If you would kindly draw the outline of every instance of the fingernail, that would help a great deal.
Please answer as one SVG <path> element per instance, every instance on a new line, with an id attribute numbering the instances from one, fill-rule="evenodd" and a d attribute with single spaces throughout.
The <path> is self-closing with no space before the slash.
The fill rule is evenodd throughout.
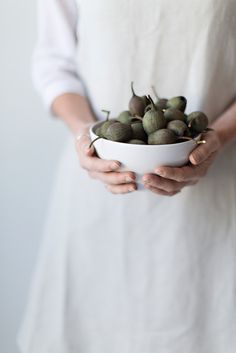
<path id="1" fill-rule="evenodd" d="M 146 177 L 144 177 L 143 180 L 144 183 L 150 183 L 150 179 Z"/>
<path id="2" fill-rule="evenodd" d="M 114 162 L 113 164 L 112 162 L 111 169 L 115 170 L 119 168 L 120 166 L 120 164 L 116 162 Z"/>
<path id="3" fill-rule="evenodd" d="M 161 176 L 165 176 L 165 172 L 164 171 L 160 169 L 156 169 L 155 172 L 156 174 Z"/>
<path id="4" fill-rule="evenodd" d="M 132 182 L 135 180 L 129 176 L 127 176 L 126 175 L 125 180 L 127 183 Z"/>
<path id="5" fill-rule="evenodd" d="M 135 191 L 137 189 L 133 186 L 129 188 L 128 191 L 131 192 Z"/>

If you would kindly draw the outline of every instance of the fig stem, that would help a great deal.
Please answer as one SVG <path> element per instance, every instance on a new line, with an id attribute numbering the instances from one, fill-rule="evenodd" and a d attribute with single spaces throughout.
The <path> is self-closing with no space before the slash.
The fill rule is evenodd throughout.
<path id="1" fill-rule="evenodd" d="M 153 98 L 149 95 L 147 96 L 152 105 L 153 109 L 156 110 L 157 110 L 154 102 L 152 99 Z"/>
<path id="2" fill-rule="evenodd" d="M 134 97 L 135 96 L 136 96 L 134 89 L 134 83 L 132 80 L 131 85 L 131 89 Z"/>
<path id="3" fill-rule="evenodd" d="M 158 95 L 156 89 L 154 85 L 152 85 L 151 88 L 153 92 L 153 93 L 157 100 L 161 100 L 160 99 Z"/>
<path id="4" fill-rule="evenodd" d="M 89 147 L 89 150 L 97 140 L 102 138 L 103 137 L 99 137 L 95 138 L 90 144 Z"/>
<path id="5" fill-rule="evenodd" d="M 110 111 L 105 110 L 101 110 L 102 112 L 107 114 L 106 122 L 107 120 L 108 122 L 110 115 Z"/>

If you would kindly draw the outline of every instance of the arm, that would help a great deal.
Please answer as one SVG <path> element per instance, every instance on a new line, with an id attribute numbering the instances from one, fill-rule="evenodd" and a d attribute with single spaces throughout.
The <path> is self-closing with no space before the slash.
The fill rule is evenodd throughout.
<path id="1" fill-rule="evenodd" d="M 236 140 L 236 102 L 235 102 L 214 122 L 213 123 L 211 127 L 216 131 L 219 137 L 221 144 L 222 147 Z"/>
<path id="2" fill-rule="evenodd" d="M 33 77 L 35 85 L 42 96 L 46 106 L 55 116 L 64 121 L 74 135 L 80 137 L 76 143 L 76 148 L 80 163 L 83 168 L 88 171 L 89 176 L 95 179 L 102 181 L 110 192 L 117 194 L 130 192 L 136 189 L 134 173 L 128 172 L 119 172 L 120 163 L 116 161 L 106 161 L 98 158 L 93 148 L 88 149 L 90 142 L 88 135 L 89 125 L 96 120 L 91 110 L 85 95 L 84 87 L 79 75 L 76 60 L 77 38 L 77 31 L 78 11 L 75 0 L 38 0 L 39 22 L 39 40 L 35 51 L 33 63 Z"/>
<path id="3" fill-rule="evenodd" d="M 96 119 L 93 114 L 91 110 L 88 102 L 86 98 L 78 94 L 66 93 L 56 98 L 52 104 L 52 109 L 53 113 L 61 119 L 68 127 L 72 133 L 75 137 L 79 135 L 84 132 L 87 133 L 88 126 L 92 123 L 96 121 Z"/>
<path id="4" fill-rule="evenodd" d="M 189 158 L 190 164 L 181 168 L 163 167 L 158 168 L 155 170 L 155 174 L 148 174 L 144 176 L 143 180 L 147 189 L 151 190 L 153 192 L 161 195 L 172 196 L 178 193 L 186 186 L 193 185 L 197 183 L 199 179 L 207 173 L 208 169 L 213 162 L 217 154 L 228 144 L 236 140 L 236 102 L 229 107 L 211 126 L 214 130 L 205 134 L 204 139 L 206 140 L 206 144 L 199 145 L 191 154 Z"/>

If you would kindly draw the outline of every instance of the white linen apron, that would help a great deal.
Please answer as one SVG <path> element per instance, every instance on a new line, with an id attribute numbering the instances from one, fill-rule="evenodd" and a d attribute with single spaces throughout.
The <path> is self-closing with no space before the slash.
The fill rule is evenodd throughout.
<path id="1" fill-rule="evenodd" d="M 235 353 L 236 347 L 236 143 L 230 146 L 218 157 L 208 173 L 197 185 L 185 188 L 181 193 L 173 197 L 158 196 L 148 191 L 139 191 L 126 195 L 113 195 L 108 193 L 101 182 L 91 180 L 85 171 L 80 168 L 74 148 L 74 141 L 68 141 L 60 165 L 51 208 L 25 319 L 19 339 L 22 352 L 29 353 Z M 188 99 L 188 111 L 204 110 L 213 121 L 221 114 L 236 97 L 236 2 L 232 0 L 179 0 L 135 0 L 104 0 L 98 1 L 78 0 L 79 21 L 76 30 L 79 35 L 79 50 L 75 60 L 81 78 L 68 76 L 71 87 L 61 86 L 61 91 L 82 91 L 81 81 L 86 89 L 94 109 L 100 118 L 102 108 L 111 109 L 114 116 L 127 106 L 130 95 L 130 81 L 134 80 L 137 94 L 144 95 L 153 83 L 161 96 L 185 95 Z M 61 92 L 48 88 L 48 97 L 44 97 L 47 104 Z M 73 86 L 73 79 L 78 81 Z"/>

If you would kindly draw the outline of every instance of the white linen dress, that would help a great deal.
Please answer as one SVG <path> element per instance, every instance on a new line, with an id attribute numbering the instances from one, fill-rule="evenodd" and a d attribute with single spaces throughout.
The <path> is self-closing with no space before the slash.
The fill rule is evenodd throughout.
<path id="1" fill-rule="evenodd" d="M 148 191 L 139 191 L 126 195 L 113 195 L 107 192 L 102 183 L 91 179 L 79 165 L 72 138 L 66 146 L 59 169 L 44 239 L 33 283 L 28 307 L 19 337 L 19 342 L 22 352 L 27 353 L 236 353 L 236 144 L 231 144 L 216 160 L 208 173 L 197 185 L 185 188 L 181 193 L 173 197 L 159 196 Z M 41 0 L 39 4 L 40 24 L 39 40 L 34 58 L 34 79 L 49 109 L 56 96 L 66 92 L 74 92 L 87 95 L 99 120 L 101 109 L 110 109 L 114 116 L 127 107 L 130 96 L 130 82 L 134 80 L 137 93 L 142 95 L 150 91 L 150 87 L 153 83 L 162 97 L 185 95 L 188 99 L 187 111 L 204 110 L 212 122 L 236 99 L 236 0 L 99 0 Z"/>

